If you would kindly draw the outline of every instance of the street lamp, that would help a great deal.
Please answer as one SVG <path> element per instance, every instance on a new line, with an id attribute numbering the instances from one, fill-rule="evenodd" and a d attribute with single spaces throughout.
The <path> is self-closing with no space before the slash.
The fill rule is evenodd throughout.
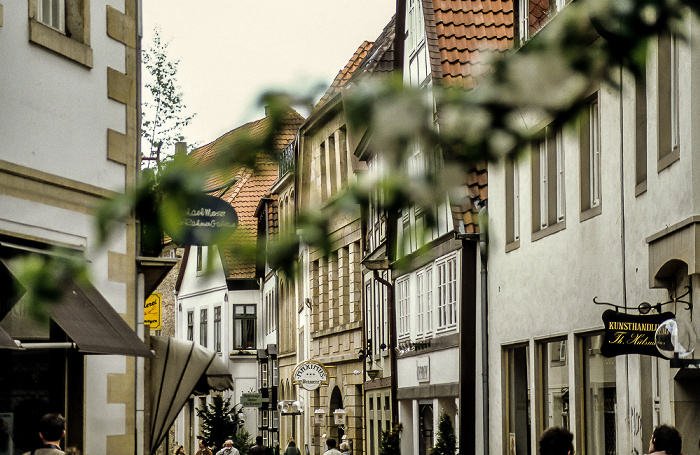
<path id="1" fill-rule="evenodd" d="M 282 400 L 278 402 L 277 408 L 281 416 L 282 415 L 292 415 L 292 436 L 296 441 L 296 416 L 302 414 L 304 410 L 303 403 L 299 400 Z"/>

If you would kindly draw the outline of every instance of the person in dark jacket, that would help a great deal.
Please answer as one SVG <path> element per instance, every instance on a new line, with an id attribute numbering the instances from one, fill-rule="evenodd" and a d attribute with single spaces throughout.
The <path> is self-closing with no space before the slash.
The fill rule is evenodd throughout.
<path id="1" fill-rule="evenodd" d="M 60 442 L 65 435 L 65 418 L 61 415 L 57 413 L 50 413 L 43 416 L 40 420 L 38 426 L 38 433 L 43 445 L 31 452 L 27 452 L 25 455 L 31 454 L 34 455 L 63 455 L 66 453 L 60 449 Z"/>
<path id="2" fill-rule="evenodd" d="M 669 425 L 659 425 L 654 431 L 649 446 L 649 453 L 656 455 L 678 455 L 682 453 L 682 439 L 680 434 L 677 429 Z"/>
<path id="3" fill-rule="evenodd" d="M 541 434 L 539 441 L 539 445 L 540 455 L 574 455 L 573 434 L 565 428 L 561 427 L 550 427 Z"/>
<path id="4" fill-rule="evenodd" d="M 256 445 L 251 448 L 248 455 L 272 455 L 272 450 L 264 445 L 263 444 L 263 438 L 259 434 L 256 438 Z"/>
<path id="5" fill-rule="evenodd" d="M 299 450 L 296 446 L 294 439 L 290 439 L 288 443 L 288 446 L 284 452 L 283 455 L 301 455 L 300 451 Z"/>

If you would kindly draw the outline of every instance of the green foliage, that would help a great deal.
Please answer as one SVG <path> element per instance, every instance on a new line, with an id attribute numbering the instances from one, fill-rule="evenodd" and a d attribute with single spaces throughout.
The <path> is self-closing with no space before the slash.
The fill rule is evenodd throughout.
<path id="1" fill-rule="evenodd" d="M 168 43 L 161 38 L 160 29 L 156 27 L 153 33 L 153 41 L 150 47 L 143 50 L 142 61 L 146 68 L 148 73 L 145 84 L 146 92 L 143 102 L 142 136 L 146 139 L 150 146 L 150 157 L 155 158 L 162 149 L 170 150 L 176 142 L 184 140 L 182 129 L 187 126 L 194 116 L 186 114 L 186 106 L 183 101 L 183 93 L 177 83 L 177 75 L 179 60 L 170 59 L 167 52 Z"/>
<path id="2" fill-rule="evenodd" d="M 456 455 L 456 437 L 452 421 L 447 413 L 444 413 L 440 416 L 438 428 L 438 437 L 437 442 L 430 455 Z"/>
<path id="3" fill-rule="evenodd" d="M 206 404 L 201 408 L 197 409 L 197 414 L 200 419 L 202 435 L 200 436 L 207 446 L 213 446 L 219 449 L 223 447 L 223 443 L 228 439 L 234 440 L 238 433 L 240 428 L 237 412 L 234 407 L 230 405 L 230 398 L 225 398 L 220 394 L 214 394 L 210 403 Z M 240 435 L 237 440 L 243 438 L 244 446 L 246 440 L 250 439 L 250 435 L 243 431 L 247 436 Z"/>
<path id="4" fill-rule="evenodd" d="M 401 455 L 400 444 L 400 434 L 402 430 L 402 423 L 397 423 L 399 424 L 394 424 L 391 430 L 383 431 L 381 435 L 381 439 L 379 451 L 379 455 Z"/>
<path id="5" fill-rule="evenodd" d="M 249 432 L 244 429 L 245 428 L 240 427 L 235 435 L 232 439 L 234 447 L 238 449 L 241 455 L 248 455 L 250 449 L 254 443 L 253 439 Z"/>

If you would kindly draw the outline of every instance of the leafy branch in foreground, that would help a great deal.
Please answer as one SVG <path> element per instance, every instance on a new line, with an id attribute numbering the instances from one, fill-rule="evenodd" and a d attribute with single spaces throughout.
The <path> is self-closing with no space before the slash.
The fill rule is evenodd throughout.
<path id="1" fill-rule="evenodd" d="M 298 246 L 303 243 L 330 250 L 328 231 L 334 217 L 356 212 L 372 200 L 382 209 L 392 210 L 413 204 L 435 208 L 448 194 L 463 197 L 459 192 L 467 172 L 475 163 L 493 161 L 520 153 L 530 141 L 538 138 L 533 125 L 543 118 L 553 119 L 555 126 L 576 119 L 590 92 L 604 84 L 619 87 L 625 73 L 636 76 L 644 73 L 648 46 L 658 36 L 673 32 L 684 38 L 683 26 L 689 15 L 700 15 L 700 3 L 695 0 L 578 0 L 567 5 L 547 27 L 518 49 L 493 55 L 489 62 L 489 70 L 473 89 L 432 87 L 432 98 L 425 91 L 405 87 L 401 81 L 362 81 L 343 98 L 345 114 L 349 127 L 372 131 L 372 147 L 380 153 L 388 172 L 379 177 L 363 176 L 321 209 L 300 214 L 296 221 L 296 235 L 282 238 L 270 254 L 270 260 L 291 274 L 298 259 Z M 162 230 L 176 229 L 189 202 L 203 191 L 207 176 L 219 173 L 226 176 L 232 167 L 243 165 L 255 169 L 255 157 L 262 153 L 276 158 L 272 140 L 288 109 L 299 102 L 308 103 L 308 99 L 299 100 L 287 95 L 271 94 L 265 98 L 270 121 L 262 135 L 246 137 L 233 144 L 212 163 L 194 163 L 186 157 L 177 158 L 158 173 L 146 173 L 136 189 L 109 202 L 99 211 L 98 224 L 103 242 L 118 219 L 122 220 L 134 211 L 147 232 L 142 241 L 147 245 L 158 243 Z M 435 151 L 435 164 L 423 175 L 410 174 L 404 165 L 418 140 L 422 149 Z M 255 247 L 240 249 L 250 255 Z M 380 190 L 382 199 L 372 199 Z M 440 128 L 435 126 L 434 111 Z"/>

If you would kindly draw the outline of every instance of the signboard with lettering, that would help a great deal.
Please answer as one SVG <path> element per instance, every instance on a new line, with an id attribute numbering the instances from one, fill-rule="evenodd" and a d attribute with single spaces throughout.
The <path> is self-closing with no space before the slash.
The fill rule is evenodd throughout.
<path id="1" fill-rule="evenodd" d="M 655 333 L 660 324 L 667 320 L 676 317 L 672 312 L 650 315 L 638 315 L 619 313 L 613 310 L 608 310 L 603 313 L 602 317 L 605 327 L 604 339 L 601 348 L 601 353 L 606 357 L 613 357 L 618 355 L 637 354 L 663 357 L 655 345 Z"/>
<path id="2" fill-rule="evenodd" d="M 328 384 L 328 374 L 324 365 L 319 362 L 311 360 L 307 360 L 297 365 L 293 373 L 293 384 L 300 385 L 305 389 L 311 391 L 319 388 L 321 384 Z"/>
<path id="3" fill-rule="evenodd" d="M 416 357 L 417 376 L 417 380 L 419 383 L 426 382 L 430 382 L 430 357 Z"/>
<path id="4" fill-rule="evenodd" d="M 242 393 L 240 401 L 242 407 L 254 407 L 258 408 L 262 407 L 263 399 L 261 393 Z"/>
<path id="5" fill-rule="evenodd" d="M 233 234 L 238 225 L 238 215 L 232 206 L 218 197 L 202 195 L 199 199 L 189 206 L 180 224 L 172 227 L 167 232 L 176 244 L 197 245 L 203 246 L 216 244 Z"/>
<path id="6" fill-rule="evenodd" d="M 162 296 L 160 293 L 153 293 L 145 300 L 144 309 L 144 323 L 149 325 L 151 330 L 162 330 L 161 316 Z"/>

